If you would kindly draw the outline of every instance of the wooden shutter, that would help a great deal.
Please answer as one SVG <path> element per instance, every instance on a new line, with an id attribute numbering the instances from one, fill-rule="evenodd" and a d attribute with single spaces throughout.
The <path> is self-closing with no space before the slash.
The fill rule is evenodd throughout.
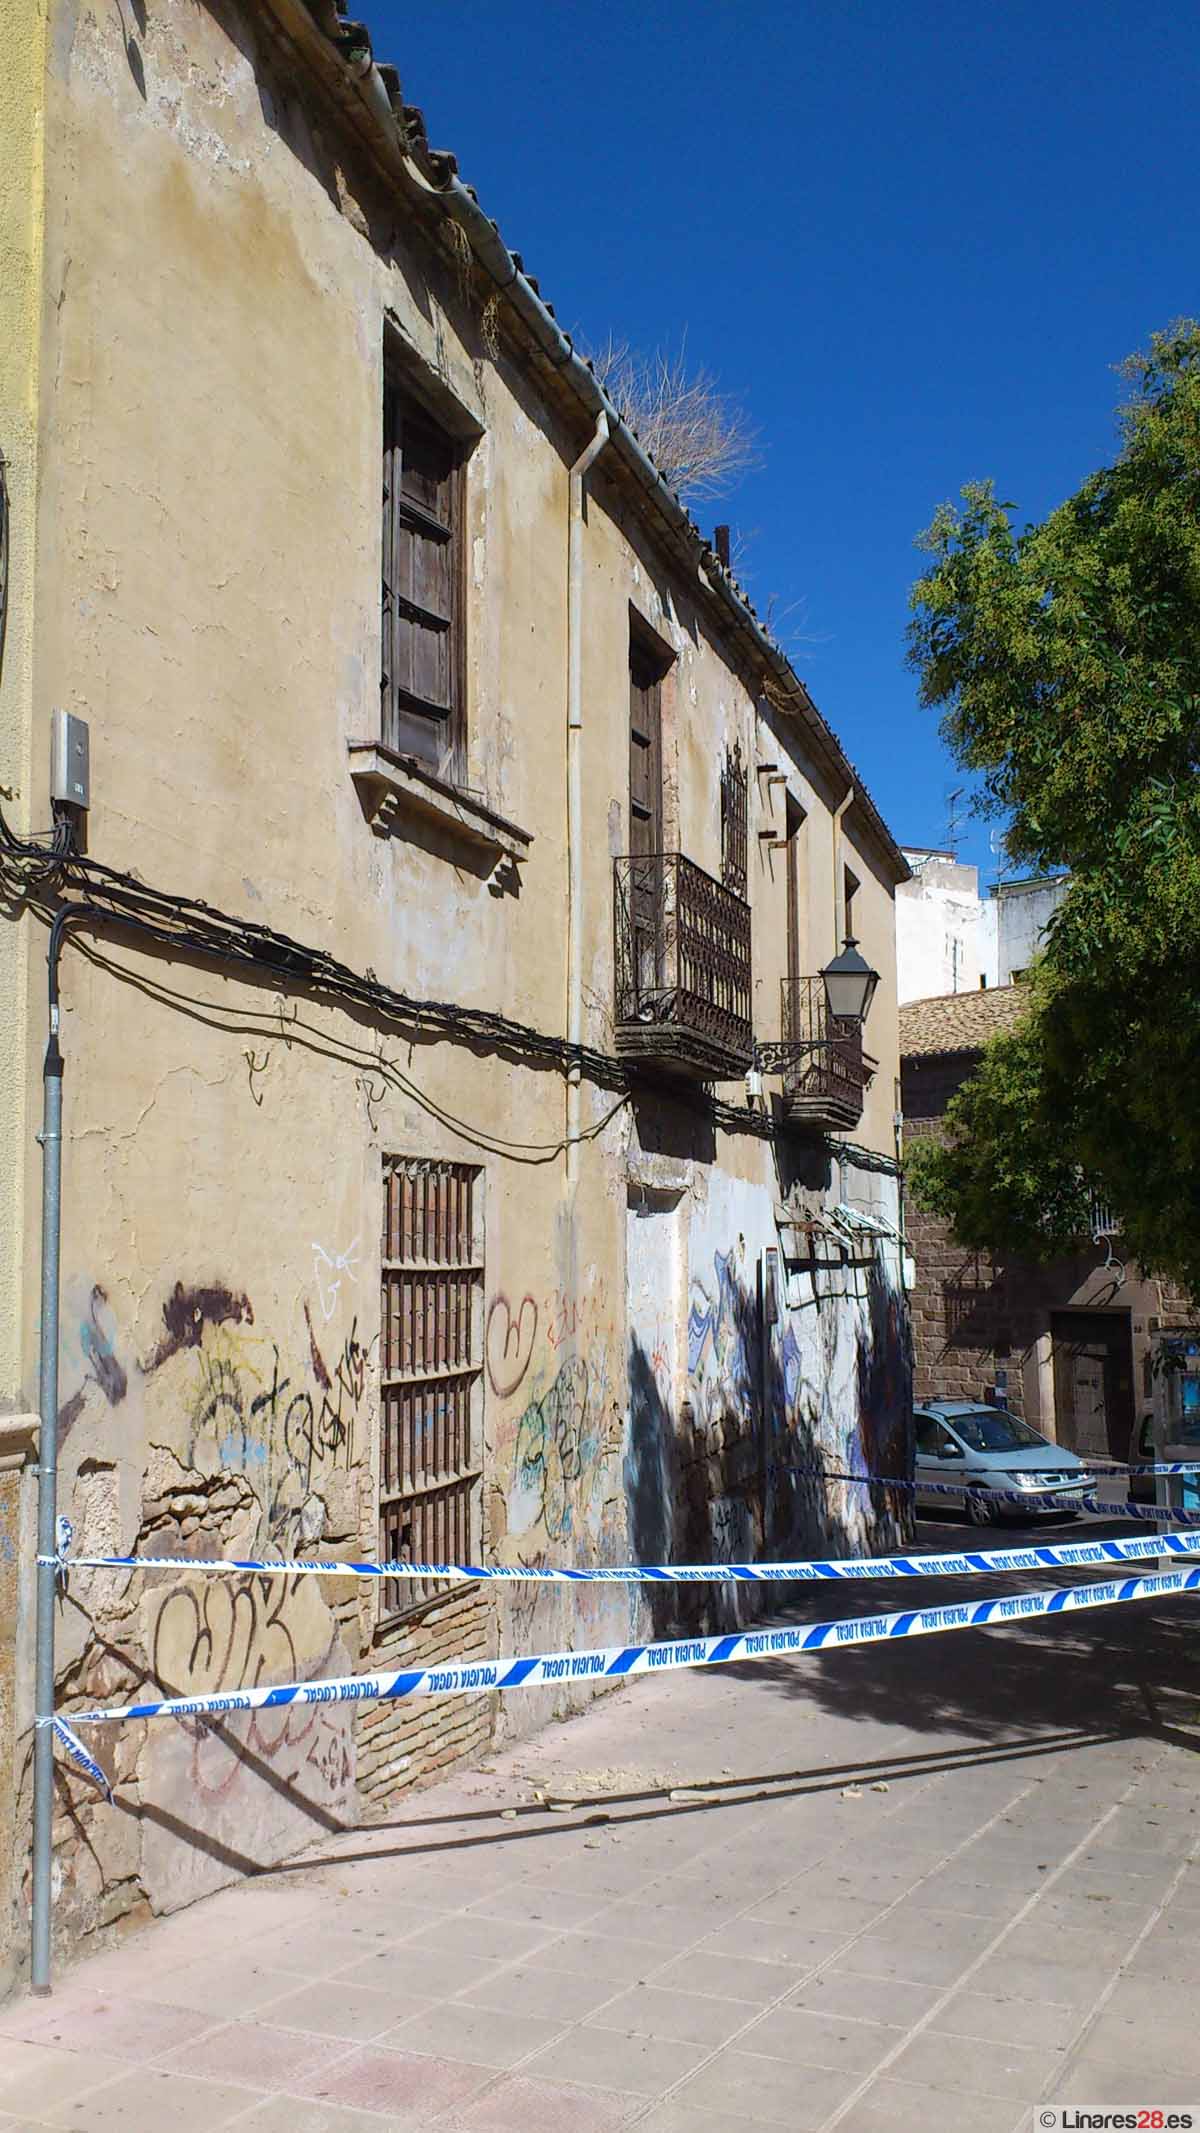
<path id="1" fill-rule="evenodd" d="M 657 853 L 662 849 L 661 700 L 660 674 L 649 656 L 634 642 L 630 652 L 630 852 L 634 855 Z"/>
<path id="2" fill-rule="evenodd" d="M 800 906 L 801 893 L 800 842 L 805 817 L 802 810 L 789 796 L 787 800 L 786 819 L 787 970 L 789 979 L 795 984 L 801 978 Z"/>
<path id="3" fill-rule="evenodd" d="M 461 597 L 459 519 L 460 455 L 457 445 L 401 389 L 391 385 L 386 393 L 383 514 L 382 741 L 400 753 L 416 754 L 443 772 L 450 769 L 459 739 L 458 609 Z"/>

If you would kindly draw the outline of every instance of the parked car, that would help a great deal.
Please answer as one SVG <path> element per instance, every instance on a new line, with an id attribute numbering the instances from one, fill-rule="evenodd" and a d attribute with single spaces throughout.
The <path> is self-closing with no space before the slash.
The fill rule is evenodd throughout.
<path id="1" fill-rule="evenodd" d="M 933 1400 L 914 1408 L 916 1504 L 945 1509 L 955 1499 L 927 1486 L 931 1483 L 961 1485 L 966 1512 L 972 1523 L 983 1526 L 1001 1518 L 1051 1514 L 1070 1517 L 1078 1512 L 1088 1479 L 1086 1466 L 1074 1453 L 1050 1442 L 1024 1421 L 999 1408 L 958 1401 Z M 1019 1504 L 988 1499 L 988 1490 L 1016 1493 L 1028 1502 L 1028 1514 Z"/>

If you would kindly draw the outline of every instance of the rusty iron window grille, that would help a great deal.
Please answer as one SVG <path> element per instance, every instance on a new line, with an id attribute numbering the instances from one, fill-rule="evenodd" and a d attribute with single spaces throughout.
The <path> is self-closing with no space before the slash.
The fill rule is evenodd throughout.
<path id="1" fill-rule="evenodd" d="M 753 1049 L 751 1013 L 751 917 L 749 904 L 680 853 L 656 853 L 622 856 L 614 861 L 617 1023 L 684 1028 L 748 1059 Z"/>
<path id="2" fill-rule="evenodd" d="M 462 517 L 463 447 L 440 427 L 408 389 L 388 377 L 384 397 L 381 676 L 381 741 L 401 755 L 417 756 L 440 775 L 453 776 L 461 767 L 463 735 L 463 534 Z"/>
<path id="3" fill-rule="evenodd" d="M 381 1437 L 378 1544 L 380 1561 L 463 1562 L 476 1557 L 481 1474 L 482 1240 L 479 1199 L 481 1171 L 473 1165 L 391 1157 L 385 1161 L 381 1312 Z M 383 1580 L 380 1618 L 407 1613 L 450 1589 L 446 1580 Z"/>
<path id="4" fill-rule="evenodd" d="M 727 750 L 721 777 L 721 883 L 740 897 L 746 897 L 748 880 L 748 780 L 739 742 L 735 740 L 732 750 Z"/>

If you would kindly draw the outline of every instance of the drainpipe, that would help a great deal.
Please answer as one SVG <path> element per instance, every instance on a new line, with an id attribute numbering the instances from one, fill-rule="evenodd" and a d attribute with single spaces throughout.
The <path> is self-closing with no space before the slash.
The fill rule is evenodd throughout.
<path id="1" fill-rule="evenodd" d="M 592 438 L 570 470 L 568 553 L 568 708 L 567 721 L 568 974 L 567 1041 L 576 1048 L 582 1044 L 582 865 L 582 629 L 583 593 L 583 505 L 585 477 L 609 438 L 609 416 L 601 409 Z M 581 1076 L 577 1061 L 569 1066 L 566 1097 L 566 1183 L 569 1190 L 577 1185 L 579 1164 L 578 1141 L 581 1113 Z"/>
<path id="2" fill-rule="evenodd" d="M 51 926 L 49 946 L 49 1028 L 43 1068 L 43 1128 L 39 1138 L 43 1153 L 38 1486 L 32 1908 L 31 1986 L 36 1995 L 50 1992 L 52 1844 L 54 1785 L 55 1633 L 57 1524 L 57 1466 L 63 1059 L 59 1044 L 59 964 L 63 937 L 75 910 L 59 910 Z"/>

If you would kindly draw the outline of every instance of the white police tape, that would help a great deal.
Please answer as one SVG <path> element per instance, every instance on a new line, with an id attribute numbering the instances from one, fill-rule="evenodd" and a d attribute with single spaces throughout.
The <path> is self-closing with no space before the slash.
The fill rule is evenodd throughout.
<path id="1" fill-rule="evenodd" d="M 480 1693 L 667 1671 L 680 1668 L 778 1657 L 919 1635 L 949 1632 L 1092 1609 L 1189 1591 L 1200 1587 L 1200 1567 L 1191 1569 L 964 1602 L 942 1607 L 739 1632 L 712 1637 L 469 1662 L 320 1681 L 301 1682 L 71 1712 L 72 1725 L 97 1725 L 165 1716 L 183 1718 L 226 1715 L 248 1710 L 303 1705 L 396 1700 L 418 1695 Z"/>
<path id="2" fill-rule="evenodd" d="M 1200 1511 L 1190 1511 L 1175 1505 L 1144 1504 L 1131 1501 L 1124 1501 L 1116 1505 L 1099 1503 L 1096 1499 L 1085 1500 L 1084 1508 L 1102 1513 L 1108 1517 L 1118 1517 L 1146 1521 L 1169 1519 L 1192 1527 L 1200 1525 Z"/>
<path id="3" fill-rule="evenodd" d="M 1130 1464 L 1118 1461 L 1109 1461 L 1102 1465 L 1098 1463 L 1095 1455 L 1089 1455 L 1089 1464 L 1103 1478 L 1114 1478 L 1118 1474 L 1193 1475 L 1200 1474 L 1200 1462 L 1153 1462 Z"/>
<path id="4" fill-rule="evenodd" d="M 951 1553 L 838 1559 L 809 1559 L 750 1564 L 566 1567 L 491 1566 L 417 1563 L 410 1561 L 224 1559 L 148 1557 L 69 1557 L 66 1568 L 383 1579 L 440 1579 L 448 1582 L 637 1583 L 773 1583 L 962 1575 L 1145 1560 L 1166 1551 L 1183 1556 L 1200 1555 L 1200 1534 L 1192 1531 Z"/>
<path id="5" fill-rule="evenodd" d="M 60 1714 L 49 1718 L 36 1718 L 35 1726 L 50 1726 L 54 1736 L 65 1749 L 70 1756 L 103 1791 L 108 1798 L 112 1800 L 112 1788 L 105 1773 Z"/>

